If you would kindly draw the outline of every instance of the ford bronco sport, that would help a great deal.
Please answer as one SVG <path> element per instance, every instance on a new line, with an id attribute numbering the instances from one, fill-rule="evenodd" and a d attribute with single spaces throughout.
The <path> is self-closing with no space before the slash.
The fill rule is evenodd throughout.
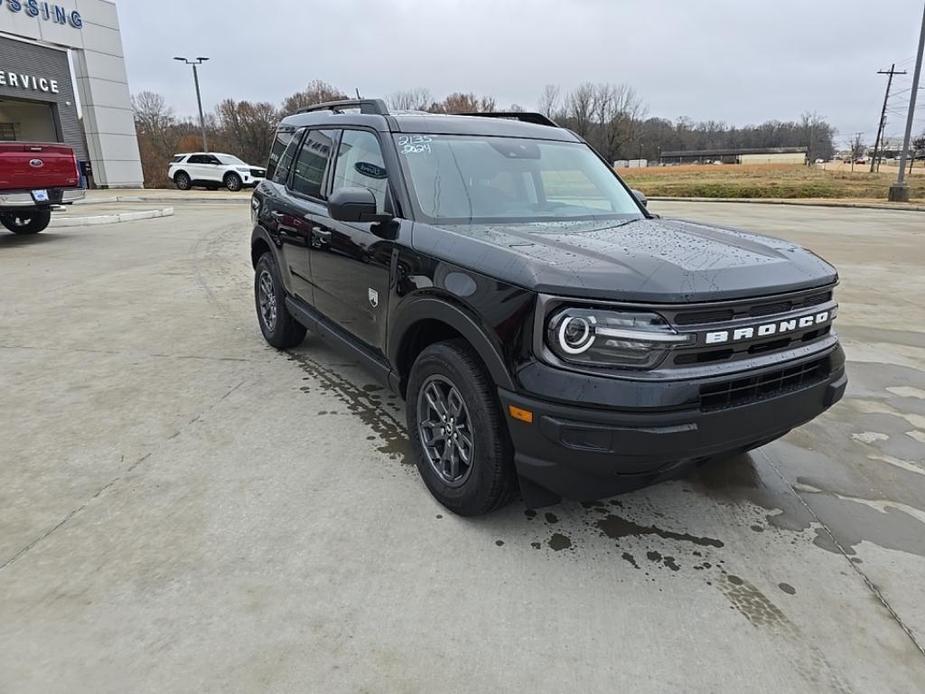
<path id="1" fill-rule="evenodd" d="M 834 331 L 836 270 L 815 254 L 785 241 L 697 223 L 661 219 L 651 213 L 598 154 L 578 136 L 536 113 L 437 115 L 412 112 L 390 113 L 381 99 L 334 102 L 310 107 L 280 122 L 266 175 L 252 196 L 252 249 L 258 322 L 268 344 L 281 349 L 298 345 L 309 330 L 342 346 L 405 398 L 410 444 L 425 485 L 444 506 L 461 515 L 481 514 L 503 505 L 519 489 L 527 506 L 542 506 L 566 497 L 589 501 L 634 488 L 715 456 L 759 447 L 814 418 L 842 397 L 846 384 L 843 353 Z"/>

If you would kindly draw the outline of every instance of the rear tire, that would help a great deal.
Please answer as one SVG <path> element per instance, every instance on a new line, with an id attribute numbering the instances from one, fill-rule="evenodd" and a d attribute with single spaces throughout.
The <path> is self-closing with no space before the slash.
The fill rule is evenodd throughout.
<path id="1" fill-rule="evenodd" d="M 255 303 L 261 332 L 268 344 L 280 350 L 297 346 L 303 341 L 306 334 L 306 328 L 293 318 L 286 307 L 285 294 L 274 257 L 271 252 L 266 252 L 259 258 L 255 270 Z"/>
<path id="2" fill-rule="evenodd" d="M 495 386 L 477 356 L 463 340 L 435 343 L 423 350 L 412 367 L 406 397 L 406 410 L 408 433 L 419 472 L 430 493 L 446 508 L 462 516 L 476 516 L 498 509 L 510 501 L 517 487 L 513 463 L 513 450 L 497 399 Z"/>
<path id="3" fill-rule="evenodd" d="M 192 182 L 188 174 L 181 171 L 176 174 L 174 178 L 174 182 L 176 186 L 179 190 L 185 191 L 190 190 L 192 186 Z"/>
<path id="4" fill-rule="evenodd" d="M 33 209 L 28 211 L 7 213 L 0 214 L 0 223 L 10 231 L 16 234 L 23 235 L 35 234 L 44 230 L 49 225 L 51 218 L 51 210 Z"/>
<path id="5" fill-rule="evenodd" d="M 234 192 L 240 191 L 242 189 L 243 185 L 241 177 L 235 173 L 231 172 L 226 174 L 223 180 L 225 186 L 229 191 Z"/>

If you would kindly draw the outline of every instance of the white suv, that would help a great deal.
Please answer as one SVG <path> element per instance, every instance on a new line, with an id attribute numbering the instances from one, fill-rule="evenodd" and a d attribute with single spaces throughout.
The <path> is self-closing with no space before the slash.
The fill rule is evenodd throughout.
<path id="1" fill-rule="evenodd" d="M 238 191 L 245 187 L 255 187 L 265 176 L 266 172 L 264 168 L 247 164 L 233 155 L 218 153 L 198 153 L 175 154 L 171 161 L 168 169 L 168 178 L 173 181 L 179 190 L 188 190 L 195 185 L 213 189 L 223 186 L 230 191 Z"/>

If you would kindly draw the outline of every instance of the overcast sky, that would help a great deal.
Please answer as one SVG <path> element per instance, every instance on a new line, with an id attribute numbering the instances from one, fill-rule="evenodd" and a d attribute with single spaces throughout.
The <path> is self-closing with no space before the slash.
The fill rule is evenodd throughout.
<path id="1" fill-rule="evenodd" d="M 924 0 L 529 0 L 157 0 L 117 0 L 131 89 L 161 92 L 181 116 L 195 114 L 195 97 L 189 68 L 171 60 L 174 55 L 211 57 L 201 72 L 204 106 L 210 111 L 223 97 L 278 102 L 313 79 L 323 79 L 350 93 L 357 87 L 364 96 L 384 96 L 396 90 L 424 86 L 438 99 L 455 90 L 493 95 L 500 105 L 534 107 L 544 84 L 553 83 L 566 89 L 585 81 L 625 82 L 635 88 L 647 106 L 649 115 L 721 120 L 736 124 L 795 119 L 806 109 L 825 115 L 839 129 L 839 142 L 860 130 L 872 141 L 887 79 L 875 73 L 895 61 L 910 74 L 895 80 L 888 134 L 901 134 Z M 916 130 L 925 129 L 925 116 L 918 116 Z"/>

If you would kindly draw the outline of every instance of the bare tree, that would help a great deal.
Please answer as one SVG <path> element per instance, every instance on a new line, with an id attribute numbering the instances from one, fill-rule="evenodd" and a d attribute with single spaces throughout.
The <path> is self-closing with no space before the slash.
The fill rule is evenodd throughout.
<path id="1" fill-rule="evenodd" d="M 572 129 L 579 135 L 583 137 L 590 136 L 591 130 L 593 113 L 595 88 L 591 83 L 587 82 L 580 85 L 566 97 L 566 104 L 565 113 L 572 123 Z"/>
<path id="2" fill-rule="evenodd" d="M 853 173 L 855 163 L 863 159 L 866 151 L 866 146 L 862 140 L 861 133 L 857 133 L 854 138 L 849 144 L 849 150 L 851 158 L 851 170 Z"/>
<path id="3" fill-rule="evenodd" d="M 561 98 L 560 95 L 560 86 L 547 83 L 544 88 L 539 100 L 538 107 L 539 112 L 551 118 L 559 112 Z"/>
<path id="4" fill-rule="evenodd" d="M 236 102 L 232 99 L 226 99 L 219 104 L 216 110 L 216 114 L 223 139 L 229 152 L 237 155 L 248 162 L 262 162 L 267 158 L 275 133 L 275 128 L 279 118 L 279 113 L 271 103 L 253 103 L 246 101 Z"/>
<path id="5" fill-rule="evenodd" d="M 448 95 L 443 101 L 432 103 L 427 110 L 438 113 L 470 113 L 491 112 L 496 110 L 496 102 L 494 98 L 486 96 L 479 97 L 472 93 L 464 93 L 459 92 Z"/>
<path id="6" fill-rule="evenodd" d="M 397 91 L 388 96 L 386 100 L 390 108 L 397 110 L 413 110 L 426 111 L 433 101 L 429 88 L 417 87 L 410 89 Z"/>
<path id="7" fill-rule="evenodd" d="M 169 160 L 176 151 L 180 139 L 183 133 L 176 128 L 178 124 L 172 108 L 168 107 L 162 95 L 148 91 L 142 91 L 132 97 L 131 101 L 142 163 L 145 182 L 150 186 L 159 186 L 167 183 L 166 173 Z"/>
<path id="8" fill-rule="evenodd" d="M 343 92 L 326 82 L 319 80 L 314 80 L 308 84 L 304 90 L 292 94 L 283 101 L 280 111 L 281 118 L 293 114 L 302 108 L 324 102 L 344 99 L 348 98 Z"/>

